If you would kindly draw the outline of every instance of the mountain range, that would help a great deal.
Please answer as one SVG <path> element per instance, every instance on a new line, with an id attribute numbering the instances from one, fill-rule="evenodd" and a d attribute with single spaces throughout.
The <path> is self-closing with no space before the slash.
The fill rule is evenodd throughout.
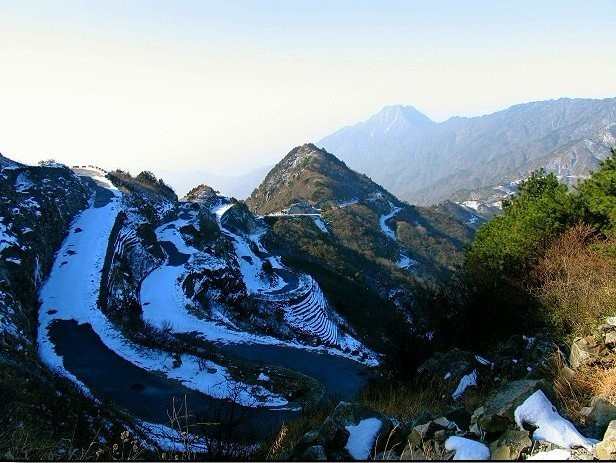
<path id="1" fill-rule="evenodd" d="M 352 126 L 343 128 L 320 140 L 317 144 L 336 154 L 352 168 L 366 174 L 401 198 L 417 204 L 433 204 L 448 199 L 462 201 L 489 196 L 495 187 L 526 177 L 532 171 L 542 167 L 557 174 L 562 180 L 572 183 L 598 166 L 599 161 L 608 155 L 610 147 L 616 143 L 616 98 L 599 100 L 562 98 L 557 100 L 542 101 L 516 105 L 504 110 L 478 117 L 453 117 L 443 122 L 435 122 L 411 106 L 388 106 L 367 120 Z"/>

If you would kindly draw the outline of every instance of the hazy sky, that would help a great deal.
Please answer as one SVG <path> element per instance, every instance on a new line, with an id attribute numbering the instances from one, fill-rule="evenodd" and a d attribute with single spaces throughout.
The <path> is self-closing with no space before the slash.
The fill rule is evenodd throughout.
<path id="1" fill-rule="evenodd" d="M 461 1 L 220 1 L 139 1 L 135 0 L 61 1 L 0 0 L 0 153 L 28 163 L 51 157 L 69 164 L 90 162 L 107 168 L 122 167 L 134 172 L 146 168 L 158 172 L 174 172 L 172 184 L 184 190 L 177 180 L 180 173 L 242 171 L 275 162 L 295 145 L 316 140 L 341 127 L 366 118 L 386 104 L 412 104 L 437 121 L 453 115 L 477 115 L 521 102 L 560 97 L 616 97 L 616 1 Z"/>

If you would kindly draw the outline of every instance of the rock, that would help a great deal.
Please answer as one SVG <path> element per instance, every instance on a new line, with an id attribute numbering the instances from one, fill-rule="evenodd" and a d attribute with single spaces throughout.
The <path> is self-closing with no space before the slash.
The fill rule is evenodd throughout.
<path id="1" fill-rule="evenodd" d="M 585 418 L 586 424 L 594 430 L 596 434 L 601 435 L 612 420 L 616 420 L 616 407 L 603 397 L 599 396 L 596 396 L 592 398 L 590 407 L 584 407 L 582 410 L 582 414 Z"/>
<path id="2" fill-rule="evenodd" d="M 498 440 L 490 444 L 491 458 L 493 460 L 516 460 L 520 459 L 521 453 L 532 446 L 532 442 L 527 431 L 517 430 L 507 430 Z"/>
<path id="3" fill-rule="evenodd" d="M 578 338 L 572 343 L 569 359 L 570 366 L 574 369 L 577 369 L 581 366 L 589 364 L 596 360 L 606 353 L 605 346 L 597 341 L 593 336 L 587 336 L 583 338 Z"/>
<path id="4" fill-rule="evenodd" d="M 384 416 L 359 404 L 346 402 L 340 402 L 320 427 L 319 434 L 323 444 L 328 452 L 340 450 L 344 448 L 348 440 L 350 434 L 346 427 L 356 425 L 361 421 L 368 418 L 377 418 L 382 422 L 381 427 L 376 437 L 375 442 L 386 442 L 388 434 L 391 432 L 392 426 L 390 420 Z"/>
<path id="5" fill-rule="evenodd" d="M 616 331 L 616 325 L 604 324 L 602 324 L 598 326 L 598 330 L 603 333 L 607 333 L 612 331 Z"/>
<path id="6" fill-rule="evenodd" d="M 606 334 L 604 338 L 604 342 L 608 347 L 612 347 L 616 346 L 616 331 L 611 331 Z"/>
<path id="7" fill-rule="evenodd" d="M 432 421 L 434 424 L 442 428 L 443 429 L 451 430 L 456 428 L 456 424 L 445 417 L 440 417 Z"/>
<path id="8" fill-rule="evenodd" d="M 447 419 L 453 422 L 457 425 L 459 429 L 464 430 L 468 430 L 470 424 L 471 414 L 466 410 L 466 406 L 462 408 L 458 408 L 451 411 L 445 415 Z M 476 406 L 473 410 L 477 408 Z"/>
<path id="9" fill-rule="evenodd" d="M 304 461 L 328 461 L 327 454 L 326 455 L 325 448 L 321 445 L 313 445 L 315 446 L 308 447 L 303 453 L 301 457 Z"/>
<path id="10" fill-rule="evenodd" d="M 444 443 L 447 439 L 449 437 L 454 434 L 452 430 L 443 429 L 436 431 L 434 434 L 433 439 L 440 444 L 444 444 Z"/>
<path id="11" fill-rule="evenodd" d="M 612 326 L 616 326 L 616 316 L 611 316 L 613 317 L 607 317 L 606 319 L 606 323 Z"/>
<path id="12" fill-rule="evenodd" d="M 610 423 L 605 433 L 602 441 L 596 445 L 595 449 L 597 457 L 602 460 L 616 460 L 616 420 L 610 421 Z"/>
<path id="13" fill-rule="evenodd" d="M 520 405 L 533 393 L 542 387 L 542 382 L 538 380 L 519 380 L 507 383 L 488 398 L 482 407 L 476 409 L 471 418 L 471 431 L 477 435 L 481 436 L 483 432 L 492 433 L 502 433 L 509 427 L 514 424 L 514 419 L 513 415 L 516 408 Z"/>
<path id="14" fill-rule="evenodd" d="M 318 431 L 309 431 L 302 437 L 297 445 L 298 448 L 304 449 L 311 446 L 315 445 L 322 444 L 322 440 L 320 435 Z"/>
<path id="15" fill-rule="evenodd" d="M 435 423 L 434 421 L 430 421 L 424 424 L 415 426 L 407 438 L 412 447 L 420 447 L 425 442 L 432 438 L 435 432 L 443 428 Z"/>
<path id="16" fill-rule="evenodd" d="M 428 458 L 422 449 L 414 448 L 408 445 L 404 449 L 399 459 L 402 461 L 427 461 Z"/>

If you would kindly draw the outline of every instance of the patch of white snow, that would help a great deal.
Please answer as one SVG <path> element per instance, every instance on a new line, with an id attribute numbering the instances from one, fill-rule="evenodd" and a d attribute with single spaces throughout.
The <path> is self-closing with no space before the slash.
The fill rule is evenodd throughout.
<path id="1" fill-rule="evenodd" d="M 516 423 L 522 430 L 524 424 L 530 425 L 536 428 L 532 436 L 534 440 L 544 440 L 552 443 L 564 448 L 569 448 L 580 446 L 590 450 L 592 446 L 591 442 L 579 433 L 573 424 L 559 415 L 556 409 L 540 389 L 526 399 L 525 402 L 516 409 L 514 415 Z"/>
<path id="2" fill-rule="evenodd" d="M 367 460 L 369 456 L 377 435 L 382 426 L 381 420 L 374 418 L 369 418 L 362 420 L 356 425 L 352 425 L 346 426 L 347 431 L 349 431 L 349 437 L 345 447 L 348 450 L 350 455 L 356 460 Z"/>
<path id="3" fill-rule="evenodd" d="M 451 436 L 446 440 L 445 445 L 446 450 L 456 452 L 452 460 L 490 460 L 490 451 L 488 447 L 482 443 L 461 437 L 457 436 Z"/>

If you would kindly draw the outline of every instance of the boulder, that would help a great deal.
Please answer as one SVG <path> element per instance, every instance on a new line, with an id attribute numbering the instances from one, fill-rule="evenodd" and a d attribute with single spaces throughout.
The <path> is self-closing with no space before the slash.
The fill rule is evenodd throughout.
<path id="1" fill-rule="evenodd" d="M 606 399 L 600 396 L 596 396 L 592 398 L 590 407 L 585 407 L 582 410 L 582 414 L 585 419 L 586 425 L 593 429 L 596 435 L 601 435 L 612 420 L 616 420 L 616 407 Z"/>
<path id="2" fill-rule="evenodd" d="M 610 421 L 610 423 L 605 433 L 602 441 L 597 444 L 595 448 L 597 457 L 602 460 L 616 460 L 616 420 Z"/>
<path id="3" fill-rule="evenodd" d="M 511 429 L 502 434 L 500 438 L 494 442 L 490 444 L 491 458 L 493 460 L 516 460 L 520 459 L 522 452 L 528 449 L 532 446 L 532 442 L 527 431 Z"/>
<path id="4" fill-rule="evenodd" d="M 424 424 L 415 426 L 411 432 L 408 437 L 408 441 L 410 445 L 416 448 L 421 447 L 423 443 L 431 439 L 436 431 L 443 429 L 443 427 L 438 425 L 434 421 L 430 421 Z"/>
<path id="5" fill-rule="evenodd" d="M 604 339 L 605 346 L 612 347 L 616 346 L 616 331 L 611 331 L 607 333 L 606 332 Z"/>
<path id="6" fill-rule="evenodd" d="M 303 452 L 301 456 L 302 460 L 307 461 L 327 461 L 328 459 L 325 449 L 322 445 L 316 445 L 309 447 Z"/>
<path id="7" fill-rule="evenodd" d="M 594 336 L 587 336 L 583 338 L 576 338 L 571 347 L 569 359 L 569 363 L 573 369 L 577 369 L 582 366 L 592 363 L 607 353 L 604 345 L 596 340 Z"/>
<path id="8" fill-rule="evenodd" d="M 514 410 L 525 401 L 529 396 L 542 387 L 543 383 L 539 380 L 517 380 L 506 384 L 490 396 L 486 401 L 483 406 L 475 410 L 471 418 L 471 432 L 479 436 L 486 432 L 490 434 L 503 432 L 515 424 L 514 417 Z"/>

